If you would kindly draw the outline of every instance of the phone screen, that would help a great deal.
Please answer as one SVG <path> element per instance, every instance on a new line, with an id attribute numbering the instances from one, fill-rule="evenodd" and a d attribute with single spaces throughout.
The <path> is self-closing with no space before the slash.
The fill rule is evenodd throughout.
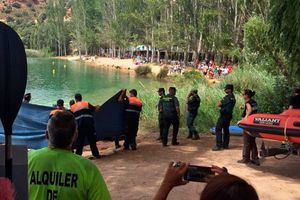
<path id="1" fill-rule="evenodd" d="M 215 173 L 211 171 L 211 167 L 206 167 L 191 165 L 189 165 L 188 169 L 184 177 L 185 180 L 195 182 L 207 182 L 208 178 L 215 175 Z"/>

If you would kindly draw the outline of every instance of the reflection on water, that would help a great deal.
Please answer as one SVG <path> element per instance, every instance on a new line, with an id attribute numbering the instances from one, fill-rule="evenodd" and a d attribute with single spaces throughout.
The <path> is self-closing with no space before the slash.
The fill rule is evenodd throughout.
<path id="1" fill-rule="evenodd" d="M 150 82 L 159 88 L 160 83 L 147 79 L 136 78 L 128 74 L 119 72 L 114 70 L 90 67 L 83 63 L 52 59 L 38 59 L 28 58 L 28 79 L 26 92 L 32 92 L 32 103 L 51 106 L 55 103 L 57 99 L 61 98 L 65 100 L 67 106 L 69 101 L 76 92 L 81 92 L 84 98 L 94 104 L 101 104 L 110 97 L 123 88 L 131 88 L 144 89 L 142 85 L 147 86 Z"/>

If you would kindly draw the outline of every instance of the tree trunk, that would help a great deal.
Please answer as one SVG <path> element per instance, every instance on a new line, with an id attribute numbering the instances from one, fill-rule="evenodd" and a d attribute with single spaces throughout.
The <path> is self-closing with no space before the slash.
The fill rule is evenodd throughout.
<path id="1" fill-rule="evenodd" d="M 157 63 L 160 63 L 160 52 L 161 51 L 157 50 Z"/>

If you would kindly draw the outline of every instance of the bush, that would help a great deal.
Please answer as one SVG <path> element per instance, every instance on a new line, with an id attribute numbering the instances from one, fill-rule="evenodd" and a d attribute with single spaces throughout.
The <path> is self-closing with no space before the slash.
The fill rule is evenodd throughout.
<path id="1" fill-rule="evenodd" d="M 23 16 L 24 15 L 20 12 L 18 12 L 14 14 L 16 18 L 17 17 L 19 18 Z"/>
<path id="2" fill-rule="evenodd" d="M 31 1 L 28 1 L 26 4 L 27 7 L 31 8 L 33 5 Z"/>
<path id="3" fill-rule="evenodd" d="M 139 76 L 146 76 L 152 73 L 152 71 L 150 67 L 148 66 L 138 66 L 135 70 L 136 74 Z"/>
<path id="4" fill-rule="evenodd" d="M 6 20 L 7 23 L 14 22 L 14 18 L 12 16 L 8 16 L 7 15 Z"/>
<path id="5" fill-rule="evenodd" d="M 17 2 L 15 2 L 11 4 L 11 6 L 17 9 L 21 8 L 21 4 Z"/>
<path id="6" fill-rule="evenodd" d="M 157 74 L 157 78 L 162 79 L 166 78 L 168 76 L 169 70 L 167 67 L 162 67 L 164 68 L 161 68 L 159 73 Z"/>
<path id="7" fill-rule="evenodd" d="M 3 8 L 2 11 L 3 13 L 8 14 L 12 12 L 12 7 L 11 6 L 7 6 Z"/>

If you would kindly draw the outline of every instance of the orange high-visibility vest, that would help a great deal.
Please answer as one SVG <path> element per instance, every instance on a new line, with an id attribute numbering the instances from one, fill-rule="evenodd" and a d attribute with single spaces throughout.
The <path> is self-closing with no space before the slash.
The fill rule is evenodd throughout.
<path id="1" fill-rule="evenodd" d="M 74 115 L 76 120 L 81 119 L 79 118 L 87 117 L 91 118 L 93 117 L 89 108 L 89 103 L 86 101 L 79 101 L 72 105 L 70 111 L 71 109 L 71 111 Z"/>

